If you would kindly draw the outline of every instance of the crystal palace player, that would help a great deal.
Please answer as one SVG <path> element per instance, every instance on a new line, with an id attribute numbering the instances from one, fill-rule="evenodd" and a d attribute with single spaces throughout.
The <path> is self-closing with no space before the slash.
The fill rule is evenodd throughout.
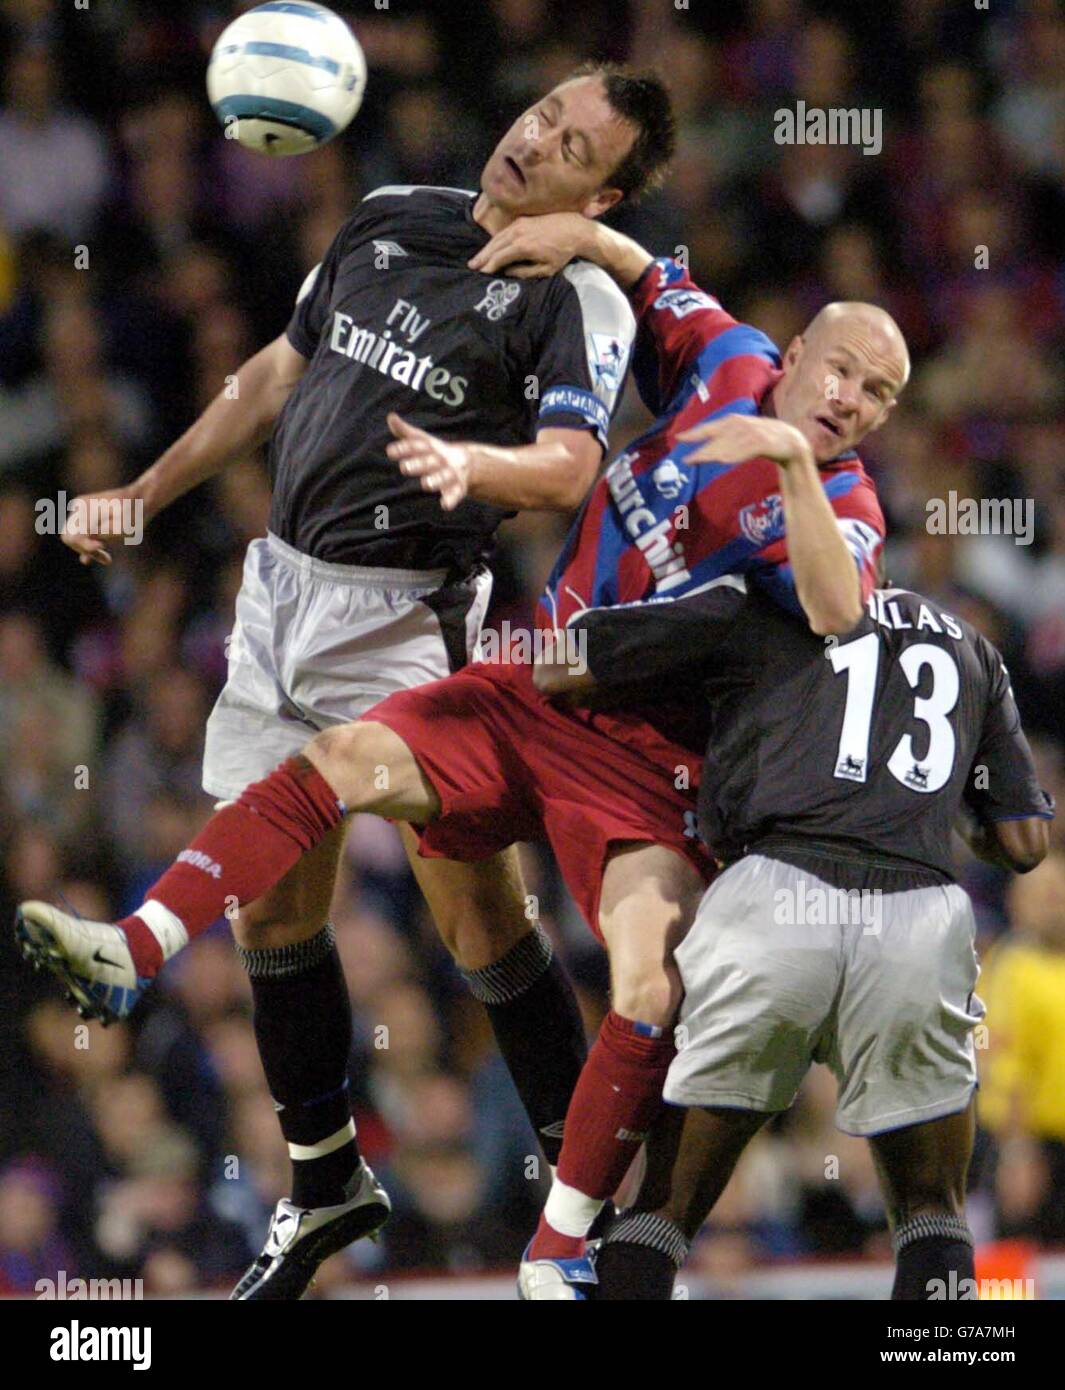
<path id="1" fill-rule="evenodd" d="M 533 1253 L 548 1277 L 567 1275 L 560 1261 L 580 1261 L 584 1233 L 604 1200 L 615 1191 L 656 1109 L 673 1048 L 668 1032 L 680 995 L 670 953 L 689 921 L 711 867 L 691 827 L 699 755 L 633 714 L 592 716 L 557 710 L 536 695 L 528 666 L 477 663 L 443 681 L 391 697 L 353 726 L 327 732 L 219 814 L 152 891 L 146 916 L 175 921 L 175 936 L 201 932 L 230 895 L 242 902 L 260 895 L 352 809 L 423 823 L 422 853 L 483 859 L 516 839 L 547 837 L 584 916 L 612 950 L 613 1007 L 583 1072 L 568 1117 L 557 1182 Z M 883 524 L 874 492 L 852 447 L 886 417 L 909 371 L 904 343 L 890 318 L 869 306 L 828 306 L 781 359 L 765 336 L 733 320 L 671 262 L 658 264 L 626 238 L 610 232 L 590 249 L 631 292 L 644 342 L 643 390 L 663 414 L 656 427 L 614 463 L 589 497 L 539 615 L 546 628 L 591 604 L 690 591 L 737 567 L 755 569 L 778 597 L 801 605 L 819 631 L 851 627 L 870 589 Z M 23 927 L 81 989 L 135 983 L 158 968 L 144 944 L 145 920 L 136 914 L 116 929 L 75 924 L 54 909 L 25 908 Z M 461 491 L 469 472 L 468 450 L 429 439 L 393 446 L 431 489 Z M 807 524 L 788 566 L 781 517 L 781 496 Z M 104 941 L 129 963 L 120 976 L 90 959 Z M 724 417 L 698 427 L 703 441 L 683 442 L 678 436 L 707 415 Z M 550 227 L 552 238 L 574 235 L 574 219 Z M 507 985 L 503 971 L 485 981 L 486 990 Z"/>
<path id="2" fill-rule="evenodd" d="M 846 1133 L 870 1137 L 883 1187 L 897 1262 L 894 1298 L 927 1299 L 931 1280 L 973 1277 L 972 1241 L 964 1216 L 965 1179 L 972 1143 L 976 1072 L 972 1031 L 984 1013 L 976 994 L 975 924 L 968 896 L 954 881 L 950 836 L 963 801 L 977 819 L 972 847 L 992 860 L 1026 873 L 1045 856 L 1053 804 L 1039 786 L 1000 655 L 969 625 L 920 595 L 894 589 L 874 591 L 861 622 L 840 641 L 821 641 L 742 582 L 670 604 L 642 605 L 585 615 L 589 674 L 573 675 L 562 664 L 537 676 L 540 688 L 557 692 L 630 679 L 634 667 L 666 684 L 707 662 L 711 725 L 699 805 L 699 833 L 727 867 L 708 890 L 692 928 L 676 955 L 685 994 L 680 1016 L 683 1041 L 666 1079 L 665 1098 L 689 1110 L 666 1204 L 622 1214 L 609 1230 L 598 1262 L 599 1298 L 669 1298 L 674 1275 L 747 1143 L 769 1116 L 787 1109 L 812 1061 L 827 1062 L 839 1082 L 837 1122 Z"/>
<path id="3" fill-rule="evenodd" d="M 672 152 L 673 130 L 668 97 L 660 81 L 605 67 L 564 82 L 516 119 L 483 168 L 480 194 L 440 188 L 384 187 L 365 197 L 304 286 L 287 332 L 239 368 L 236 395 L 228 389 L 129 491 L 151 515 L 271 435 L 272 505 L 268 537 L 249 546 L 230 651 L 229 678 L 207 726 L 204 785 L 217 798 L 232 800 L 320 729 L 349 721 L 392 692 L 443 676 L 466 662 L 477 638 L 491 588 L 484 562 L 500 519 L 518 507 L 575 509 L 596 475 L 629 355 L 634 319 L 624 296 L 598 267 L 579 263 L 538 284 L 481 274 L 466 262 L 517 214 L 571 208 L 591 218 L 652 182 Z M 257 1043 L 293 1164 L 292 1204 L 278 1208 L 296 1247 L 353 1239 L 386 1216 L 386 1199 L 359 1162 L 346 1087 L 352 1016 L 328 916 L 345 829 L 339 822 L 275 889 L 244 907 L 232 925 L 252 982 Z M 478 997 L 485 998 L 498 1042 L 549 1158 L 557 1159 L 558 1131 L 587 1047 L 576 1000 L 543 932 L 529 920 L 514 851 L 486 865 L 418 860 L 409 830 L 404 839 L 440 931 Z M 446 438 L 488 441 L 471 454 L 472 474 L 463 505 L 445 511 L 385 456 L 391 422 L 410 439 L 425 425 Z M 305 1278 L 299 1259 L 270 1259 L 243 1283 L 240 1297 L 297 1297 Z M 156 965 L 184 939 L 182 930 L 149 912 Z M 87 560 L 108 559 L 102 537 L 68 527 L 64 539 Z M 91 1012 L 123 1015 L 136 995 L 133 991 L 83 1001 Z"/>

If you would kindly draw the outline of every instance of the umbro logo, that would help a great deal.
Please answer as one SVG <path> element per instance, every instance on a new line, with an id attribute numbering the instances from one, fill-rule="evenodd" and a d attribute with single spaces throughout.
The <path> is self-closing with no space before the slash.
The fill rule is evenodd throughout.
<path id="1" fill-rule="evenodd" d="M 546 1137 L 563 1138 L 564 1134 L 564 1121 L 560 1120 L 541 1127 L 539 1132 Z"/>
<path id="2" fill-rule="evenodd" d="M 387 267 L 388 260 L 392 257 L 406 256 L 408 252 L 393 240 L 374 239 L 373 244 L 379 258 L 383 259 Z"/>

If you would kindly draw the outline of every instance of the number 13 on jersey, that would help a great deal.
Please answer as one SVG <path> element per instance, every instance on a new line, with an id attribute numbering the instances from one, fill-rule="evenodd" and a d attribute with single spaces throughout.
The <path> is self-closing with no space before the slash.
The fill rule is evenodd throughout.
<path id="1" fill-rule="evenodd" d="M 928 749 L 920 761 L 915 757 L 913 740 L 908 733 L 901 737 L 887 762 L 888 771 L 901 783 L 917 793 L 935 793 L 949 781 L 953 770 L 956 750 L 955 734 L 948 717 L 957 705 L 960 686 L 958 667 L 949 652 L 929 643 L 919 643 L 906 648 L 899 657 L 900 666 L 911 688 L 916 691 L 926 667 L 932 671 L 932 689 L 926 697 L 914 695 L 913 715 L 928 728 Z M 853 642 L 832 648 L 827 654 L 836 674 L 847 678 L 847 694 L 834 774 L 837 778 L 863 783 L 867 780 L 870 735 L 875 706 L 881 643 L 878 633 L 871 633 Z"/>

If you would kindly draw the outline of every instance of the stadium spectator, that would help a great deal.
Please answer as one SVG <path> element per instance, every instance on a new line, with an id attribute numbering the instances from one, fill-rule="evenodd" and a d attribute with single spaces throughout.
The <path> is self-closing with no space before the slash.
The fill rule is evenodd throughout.
<path id="1" fill-rule="evenodd" d="M 1016 880 L 1008 891 L 1013 931 L 999 941 L 986 962 L 981 987 L 987 1006 L 988 1041 L 980 1116 L 999 1142 L 997 1184 L 1003 1235 L 1030 1234 L 1048 1242 L 1065 1240 L 1065 1016 L 1065 856 L 1058 852 L 1029 877 Z"/>

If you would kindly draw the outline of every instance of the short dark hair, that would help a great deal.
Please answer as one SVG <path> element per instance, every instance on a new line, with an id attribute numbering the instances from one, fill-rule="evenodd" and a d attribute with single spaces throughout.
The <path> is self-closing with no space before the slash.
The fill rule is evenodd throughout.
<path id="1" fill-rule="evenodd" d="M 571 73 L 564 81 L 593 77 L 602 81 L 608 102 L 617 115 L 635 127 L 636 137 L 630 150 L 611 173 L 610 186 L 620 189 L 625 199 L 631 201 L 660 184 L 676 148 L 676 126 L 669 92 L 661 78 L 652 70 L 636 71 L 614 63 L 586 62 Z"/>

